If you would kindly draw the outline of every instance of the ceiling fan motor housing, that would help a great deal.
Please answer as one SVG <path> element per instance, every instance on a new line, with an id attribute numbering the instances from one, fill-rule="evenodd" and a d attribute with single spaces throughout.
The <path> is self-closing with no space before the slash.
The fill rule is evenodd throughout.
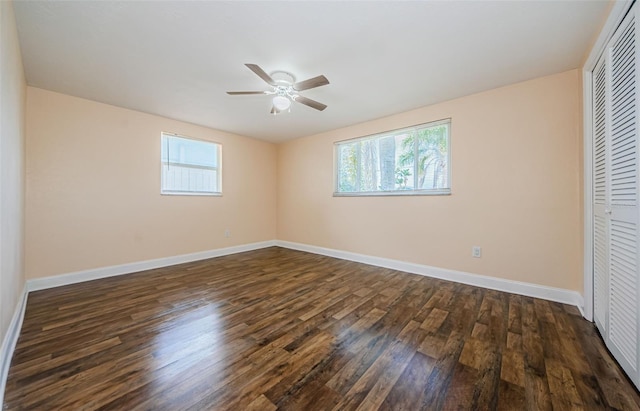
<path id="1" fill-rule="evenodd" d="M 275 71 L 270 74 L 270 75 L 273 80 L 279 84 L 291 86 L 295 83 L 295 76 L 292 74 L 288 72 L 282 71 Z"/>
<path id="2" fill-rule="evenodd" d="M 295 77 L 293 74 L 283 71 L 273 71 L 270 75 L 277 85 L 274 88 L 274 93 L 279 96 L 285 97 L 293 100 L 297 97 L 294 93 L 293 85 L 295 82 Z"/>

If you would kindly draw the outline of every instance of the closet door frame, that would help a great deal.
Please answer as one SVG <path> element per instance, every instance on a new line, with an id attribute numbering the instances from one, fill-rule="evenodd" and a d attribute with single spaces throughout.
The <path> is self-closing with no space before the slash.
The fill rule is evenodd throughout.
<path id="1" fill-rule="evenodd" d="M 584 317 L 590 321 L 594 321 L 594 276 L 593 265 L 594 257 L 593 248 L 594 244 L 593 231 L 593 205 L 594 201 L 592 189 L 593 185 L 593 126 L 592 122 L 593 114 L 593 73 L 599 60 L 616 30 L 623 20 L 633 3 L 619 1 L 614 3 L 611 12 L 582 69 L 583 93 L 583 156 L 584 171 L 583 176 L 584 184 L 583 188 L 584 196 L 583 202 L 584 218 L 584 259 L 583 264 L 584 270 L 583 274 L 584 288 L 582 303 L 579 307 Z"/>

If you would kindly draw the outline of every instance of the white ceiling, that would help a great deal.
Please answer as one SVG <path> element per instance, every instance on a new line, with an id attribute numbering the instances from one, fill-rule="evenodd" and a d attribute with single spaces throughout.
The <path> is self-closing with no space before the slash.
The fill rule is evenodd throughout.
<path id="1" fill-rule="evenodd" d="M 605 1 L 379 1 L 375 2 L 279 1 L 198 1 L 137 1 L 16 1 L 14 5 L 27 81 L 29 85 L 275 142 L 301 137 L 397 113 L 508 84 L 580 67 L 612 4 Z M 243 64 L 256 63 L 269 73 L 285 69 L 301 80 L 324 74 L 332 84 L 300 93 L 328 105 L 323 113 L 294 102 L 290 113 L 272 116 L 269 96 L 228 96 L 225 91 L 269 89 L 267 85 Z"/>

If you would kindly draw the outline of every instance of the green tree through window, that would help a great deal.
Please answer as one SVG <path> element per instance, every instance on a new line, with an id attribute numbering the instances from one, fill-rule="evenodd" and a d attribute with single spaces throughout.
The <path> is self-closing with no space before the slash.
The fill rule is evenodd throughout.
<path id="1" fill-rule="evenodd" d="M 450 119 L 409 128 L 347 141 L 336 143 L 336 163 L 337 169 L 336 194 L 437 194 L 449 194 L 449 139 Z"/>
<path id="2" fill-rule="evenodd" d="M 401 167 L 412 166 L 417 156 L 418 160 L 417 165 L 418 178 L 417 189 L 427 189 L 444 188 L 448 185 L 445 179 L 448 156 L 448 125 L 442 125 L 438 126 L 420 129 L 411 133 L 410 137 L 404 140 L 402 144 L 402 153 L 399 158 L 399 163 Z"/>

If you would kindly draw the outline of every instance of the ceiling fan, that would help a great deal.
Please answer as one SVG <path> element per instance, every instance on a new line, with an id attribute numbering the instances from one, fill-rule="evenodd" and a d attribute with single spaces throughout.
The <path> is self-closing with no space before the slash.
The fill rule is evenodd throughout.
<path id="1" fill-rule="evenodd" d="M 271 90 L 265 91 L 240 91 L 226 92 L 230 95 L 248 95 L 265 94 L 274 96 L 272 101 L 273 105 L 271 113 L 275 115 L 290 108 L 292 100 L 313 108 L 320 111 L 324 110 L 327 106 L 314 100 L 299 95 L 298 92 L 330 84 L 328 80 L 324 75 L 317 76 L 300 82 L 295 82 L 295 77 L 290 73 L 282 71 L 276 71 L 269 75 L 261 68 L 255 64 L 244 64 L 251 70 L 273 88 Z"/>

